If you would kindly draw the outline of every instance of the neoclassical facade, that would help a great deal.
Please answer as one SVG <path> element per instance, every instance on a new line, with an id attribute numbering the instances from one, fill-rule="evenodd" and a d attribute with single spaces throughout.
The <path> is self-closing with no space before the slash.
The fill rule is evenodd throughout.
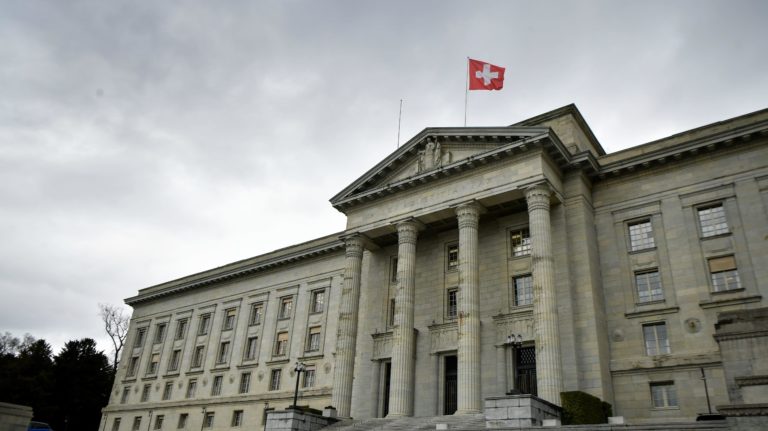
<path id="1" fill-rule="evenodd" d="M 721 352 L 713 336 L 718 314 L 767 306 L 768 275 L 768 110 L 748 114 L 607 155 L 573 104 L 506 127 L 427 128 L 332 198 L 331 204 L 348 217 L 342 232 L 141 290 L 126 301 L 134 310 L 128 339 L 104 417 L 104 430 L 260 428 L 266 410 L 290 405 L 298 377 L 299 405 L 334 406 L 340 415 L 361 418 L 482 413 L 484 398 L 515 392 L 530 393 L 559 405 L 561 391 L 584 391 L 613 404 L 614 412 L 635 423 L 691 420 L 707 409 L 706 394 L 713 406 L 729 403 Z M 296 377 L 294 363 L 304 363 L 307 370 Z"/>

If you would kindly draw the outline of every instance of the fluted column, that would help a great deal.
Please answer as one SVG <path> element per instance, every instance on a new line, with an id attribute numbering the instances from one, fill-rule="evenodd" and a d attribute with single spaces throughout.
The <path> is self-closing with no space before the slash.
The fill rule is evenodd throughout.
<path id="1" fill-rule="evenodd" d="M 459 238 L 458 274 L 459 278 L 458 293 L 459 297 L 458 334 L 458 385 L 457 414 L 467 414 L 478 413 L 482 412 L 480 358 L 479 279 L 478 242 L 478 231 L 480 208 L 475 202 L 457 207 L 456 212 L 458 218 Z"/>
<path id="2" fill-rule="evenodd" d="M 550 187 L 544 183 L 526 189 L 532 250 L 531 254 L 534 301 L 535 338 L 537 383 L 539 397 L 557 405 L 561 404 L 560 393 L 563 389 L 559 342 L 559 336 L 554 267 L 551 236 L 550 205 Z"/>
<path id="3" fill-rule="evenodd" d="M 361 271 L 363 252 L 363 239 L 358 235 L 345 238 L 346 252 L 344 278 L 339 313 L 334 374 L 333 379 L 332 404 L 337 410 L 337 414 L 342 417 L 350 417 L 357 332 L 358 314 L 361 280 Z"/>
<path id="4" fill-rule="evenodd" d="M 415 367 L 414 318 L 415 284 L 415 262 L 418 227 L 416 221 L 406 221 L 397 224 L 398 237 L 397 290 L 395 305 L 395 323 L 393 329 L 390 394 L 388 417 L 413 416 L 414 371 Z"/>

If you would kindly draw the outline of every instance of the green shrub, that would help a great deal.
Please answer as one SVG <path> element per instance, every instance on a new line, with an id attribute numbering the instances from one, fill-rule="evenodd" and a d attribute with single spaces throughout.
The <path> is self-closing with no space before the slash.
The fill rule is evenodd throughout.
<path id="1" fill-rule="evenodd" d="M 581 391 L 561 392 L 561 399 L 563 412 L 562 423 L 564 425 L 598 424 L 607 422 L 607 417 L 611 415 L 611 405 L 594 396 Z"/>

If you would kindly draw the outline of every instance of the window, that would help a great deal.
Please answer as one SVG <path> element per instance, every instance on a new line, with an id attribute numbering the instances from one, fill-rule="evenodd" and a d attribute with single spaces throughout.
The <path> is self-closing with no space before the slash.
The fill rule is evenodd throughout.
<path id="1" fill-rule="evenodd" d="M 236 319 L 236 309 L 232 308 L 234 309 L 230 309 L 226 310 L 225 319 L 224 317 L 223 329 L 221 330 L 231 330 L 234 328 Z"/>
<path id="2" fill-rule="evenodd" d="M 214 412 L 206 412 L 205 414 L 203 426 L 205 428 L 211 428 L 213 427 L 215 414 Z"/>
<path id="3" fill-rule="evenodd" d="M 117 417 L 113 419 L 112 431 L 118 431 L 120 427 L 121 418 L 119 417 Z"/>
<path id="4" fill-rule="evenodd" d="M 173 386 L 173 382 L 166 382 L 163 393 L 162 398 L 164 400 L 170 400 L 172 395 Z"/>
<path id="5" fill-rule="evenodd" d="M 653 235 L 652 225 L 650 220 L 644 220 L 642 221 L 633 223 L 628 225 L 630 242 L 630 250 L 635 251 L 649 249 L 656 247 Z"/>
<path id="6" fill-rule="evenodd" d="M 658 322 L 660 323 L 644 324 L 643 327 L 643 332 L 646 350 L 646 354 L 650 356 L 665 354 L 669 354 L 671 351 L 667 333 L 665 322 Z"/>
<path id="7" fill-rule="evenodd" d="M 260 324 L 263 311 L 263 303 L 259 302 L 259 303 L 252 304 L 251 309 L 249 321 L 249 325 L 255 325 Z"/>
<path id="8" fill-rule="evenodd" d="M 510 231 L 510 242 L 511 246 L 512 256 L 516 257 L 519 256 L 526 256 L 531 254 L 531 241 L 530 236 L 529 229 L 525 228 L 526 229 L 522 229 Z"/>
<path id="9" fill-rule="evenodd" d="M 304 372 L 303 387 L 305 388 L 309 388 L 314 387 L 315 383 L 315 378 L 316 374 L 314 368 L 307 368 Z"/>
<path id="10" fill-rule="evenodd" d="M 274 369 L 271 371 L 269 389 L 271 391 L 279 390 L 280 386 L 281 370 L 279 369 Z"/>
<path id="11" fill-rule="evenodd" d="M 134 419 L 132 429 L 134 431 L 139 431 L 140 429 L 142 417 L 140 416 L 135 416 Z"/>
<path id="12" fill-rule="evenodd" d="M 130 358 L 127 371 L 127 375 L 128 377 L 135 376 L 138 367 L 139 357 L 135 356 Z"/>
<path id="13" fill-rule="evenodd" d="M 395 298 L 391 298 L 390 300 L 389 315 L 389 324 L 390 326 L 394 326 L 395 322 L 395 304 L 396 306 Z"/>
<path id="14" fill-rule="evenodd" d="M 244 394 L 249 392 L 250 386 L 251 374 L 250 372 L 246 372 L 241 374 L 240 378 L 239 391 L 240 394 Z"/>
<path id="15" fill-rule="evenodd" d="M 186 426 L 188 415 L 187 413 L 183 413 L 179 415 L 179 418 L 177 426 L 178 429 L 182 429 L 186 427 Z"/>
<path id="16" fill-rule="evenodd" d="M 186 395 L 186 398 L 192 398 L 194 397 L 196 392 L 197 380 L 195 379 L 190 379 L 188 383 Z"/>
<path id="17" fill-rule="evenodd" d="M 244 360 L 248 361 L 256 359 L 258 346 L 258 337 L 253 337 L 247 338 L 246 348 L 244 354 Z"/>
<path id="18" fill-rule="evenodd" d="M 168 371 L 174 371 L 178 370 L 180 363 L 181 353 L 181 349 L 177 349 L 172 352 L 169 362 L 168 367 Z"/>
<path id="19" fill-rule="evenodd" d="M 201 367 L 203 362 L 204 356 L 204 346 L 200 345 L 195 347 L 192 364 L 192 368 L 197 368 Z"/>
<path id="20" fill-rule="evenodd" d="M 150 375 L 156 374 L 160 357 L 160 353 L 153 353 L 151 356 L 150 361 L 147 367 L 147 374 Z"/>
<path id="21" fill-rule="evenodd" d="M 459 249 L 458 244 L 454 244 L 447 247 L 447 270 L 451 271 L 452 270 L 456 270 L 458 267 L 459 255 Z"/>
<path id="22" fill-rule="evenodd" d="M 659 274 L 657 270 L 635 273 L 635 281 L 639 303 L 645 303 L 649 302 L 660 301 L 664 299 L 664 297 Z"/>
<path id="23" fill-rule="evenodd" d="M 229 354 L 230 342 L 222 342 L 220 345 L 219 351 L 217 357 L 217 364 L 222 364 L 227 362 L 229 357 Z"/>
<path id="24" fill-rule="evenodd" d="M 211 317 L 211 313 L 207 313 L 200 316 L 198 331 L 198 335 L 204 335 L 208 333 L 210 324 Z"/>
<path id="25" fill-rule="evenodd" d="M 223 380 L 223 376 L 221 375 L 215 375 L 213 381 L 211 388 L 211 396 L 217 396 L 221 395 L 221 392 Z"/>
<path id="26" fill-rule="evenodd" d="M 134 343 L 134 347 L 137 348 L 142 346 L 144 342 L 145 337 L 147 328 L 145 327 L 143 328 L 138 328 L 136 333 L 136 337 Z"/>
<path id="27" fill-rule="evenodd" d="M 447 317 L 450 319 L 455 319 L 458 315 L 458 298 L 457 296 L 458 292 L 458 288 L 452 288 L 447 291 Z"/>
<path id="28" fill-rule="evenodd" d="M 532 275 L 525 275 L 517 277 L 513 278 L 514 290 L 514 306 L 532 305 L 533 301 L 533 294 Z"/>
<path id="29" fill-rule="evenodd" d="M 240 427 L 242 424 L 243 414 L 243 410 L 234 410 L 233 413 L 231 423 L 231 427 Z"/>
<path id="30" fill-rule="evenodd" d="M 307 342 L 307 351 L 317 351 L 320 349 L 321 337 L 321 327 L 313 327 L 309 328 L 309 332 Z"/>
<path id="31" fill-rule="evenodd" d="M 281 332 L 277 334 L 277 339 L 275 347 L 275 353 L 274 351 L 275 356 L 282 356 L 286 355 L 287 351 L 288 341 L 288 332 Z"/>
<path id="32" fill-rule="evenodd" d="M 654 382 L 650 384 L 652 404 L 654 408 L 662 408 L 677 407 L 678 405 L 676 390 L 673 382 Z"/>
<path id="33" fill-rule="evenodd" d="M 397 267 L 398 263 L 398 258 L 394 256 L 391 260 L 390 283 L 397 283 L 397 277 L 398 271 Z"/>
<path id="34" fill-rule="evenodd" d="M 285 297 L 281 299 L 280 311 L 279 318 L 282 319 L 286 319 L 291 317 L 293 302 L 293 297 Z"/>
<path id="35" fill-rule="evenodd" d="M 151 388 L 151 384 L 145 384 L 143 387 L 140 402 L 146 402 L 148 401 Z"/>
<path id="36" fill-rule="evenodd" d="M 713 292 L 720 292 L 739 289 L 741 288 L 739 275 L 737 270 L 736 263 L 734 256 L 726 256 L 717 258 L 709 259 L 708 262 Z"/>
<path id="37" fill-rule="evenodd" d="M 721 203 L 717 205 L 697 209 L 698 216 L 702 237 L 709 237 L 727 233 L 729 233 L 729 229 L 726 218 L 724 209 Z"/>
<path id="38" fill-rule="evenodd" d="M 154 430 L 158 430 L 162 429 L 162 427 L 164 420 L 164 415 L 158 415 L 155 418 Z"/>
<path id="39" fill-rule="evenodd" d="M 156 325 L 155 336 L 154 343 L 157 344 L 161 343 L 164 341 L 166 333 L 167 325 L 166 323 L 161 323 Z"/>
<path id="40" fill-rule="evenodd" d="M 188 324 L 188 318 L 183 318 L 185 319 L 181 319 L 177 320 L 175 338 L 177 340 L 183 339 L 186 335 Z"/>
<path id="41" fill-rule="evenodd" d="M 311 313 L 321 313 L 324 311 L 325 297 L 325 290 L 314 290 L 312 294 Z"/>
<path id="42" fill-rule="evenodd" d="M 121 397 L 120 404 L 124 404 L 127 402 L 129 394 L 130 394 L 130 387 L 127 386 L 123 388 L 123 391 Z"/>

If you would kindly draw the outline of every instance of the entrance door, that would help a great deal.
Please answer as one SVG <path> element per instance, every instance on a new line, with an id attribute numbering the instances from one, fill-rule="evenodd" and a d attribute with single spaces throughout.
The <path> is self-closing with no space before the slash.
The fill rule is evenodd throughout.
<path id="1" fill-rule="evenodd" d="M 391 362 L 388 361 L 384 363 L 384 385 L 382 405 L 382 417 L 386 417 L 388 414 L 389 404 L 390 390 L 391 368 Z"/>
<path id="2" fill-rule="evenodd" d="M 445 361 L 444 399 L 444 415 L 451 415 L 455 413 L 457 409 L 457 392 L 458 384 L 457 361 L 457 356 L 453 355 L 443 357 Z"/>
<path id="3" fill-rule="evenodd" d="M 516 349 L 516 374 L 515 383 L 516 389 L 522 393 L 527 394 L 537 395 L 536 372 L 536 368 L 535 347 L 526 347 Z"/>

